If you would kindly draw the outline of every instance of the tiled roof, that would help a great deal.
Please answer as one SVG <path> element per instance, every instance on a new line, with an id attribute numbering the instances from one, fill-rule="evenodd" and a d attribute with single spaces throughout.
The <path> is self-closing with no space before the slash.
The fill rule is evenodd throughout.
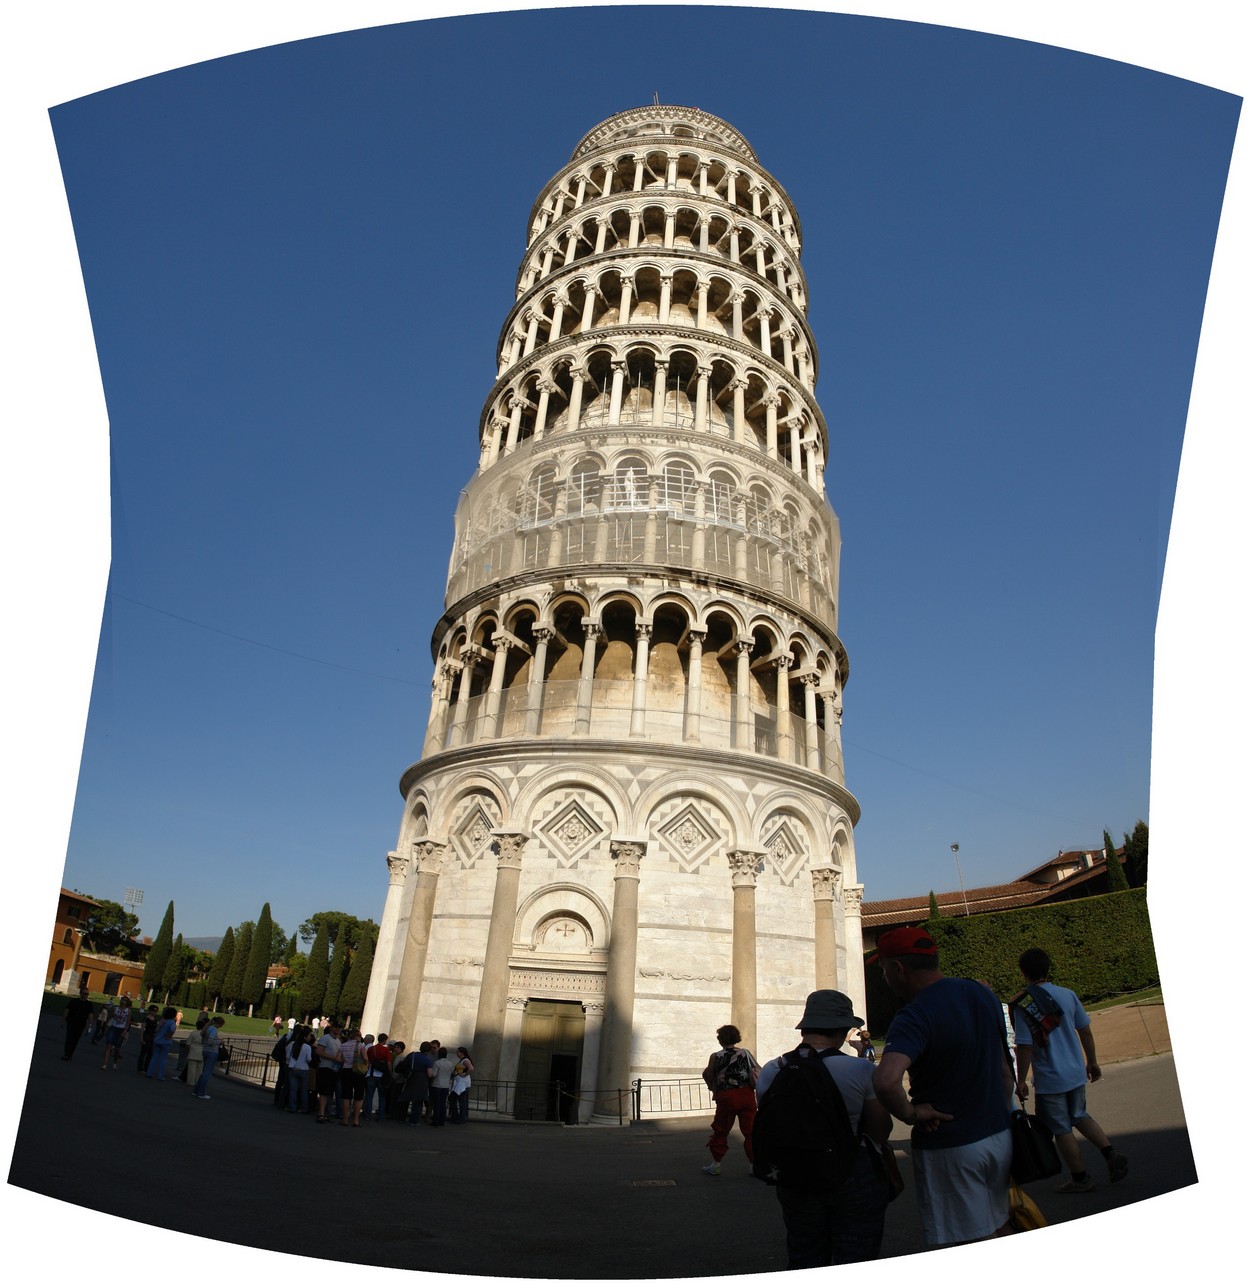
<path id="1" fill-rule="evenodd" d="M 1055 889 L 1022 880 L 1006 884 L 966 890 L 968 912 L 981 913 L 1022 907 L 1045 898 Z M 929 917 L 929 898 L 927 894 L 922 897 L 915 897 L 864 903 L 862 907 L 862 926 L 867 929 L 923 921 Z M 944 917 L 964 914 L 965 894 L 957 891 L 936 894 L 936 899 Z"/>
<path id="2" fill-rule="evenodd" d="M 1055 882 L 1042 884 L 1029 879 L 1057 862 L 1049 862 L 1020 879 L 1006 884 L 966 889 L 967 912 L 983 913 L 1020 908 L 1066 897 L 1072 889 L 1105 874 L 1105 861 L 1101 860 L 1089 868 L 1081 870 Z M 929 918 L 929 895 L 862 903 L 862 927 L 866 930 L 877 931 L 887 927 L 923 922 Z M 960 916 L 965 912 L 965 893 L 957 891 L 935 894 L 942 917 Z M 1080 858 L 1081 852 L 1063 853 L 1057 860 Z"/>

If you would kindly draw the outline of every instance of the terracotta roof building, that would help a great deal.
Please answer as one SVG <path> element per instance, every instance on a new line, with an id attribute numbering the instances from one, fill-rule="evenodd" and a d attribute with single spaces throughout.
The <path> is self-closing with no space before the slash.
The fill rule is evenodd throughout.
<path id="1" fill-rule="evenodd" d="M 1105 854 L 1100 850 L 1078 850 L 1064 852 L 1009 883 L 936 894 L 940 914 L 945 917 L 1003 911 L 1103 894 L 1109 891 Z M 865 950 L 871 949 L 882 932 L 894 927 L 917 925 L 930 917 L 929 895 L 871 902 L 865 901 L 861 910 Z M 1122 848 L 1115 857 L 1123 864 L 1124 853 Z"/>

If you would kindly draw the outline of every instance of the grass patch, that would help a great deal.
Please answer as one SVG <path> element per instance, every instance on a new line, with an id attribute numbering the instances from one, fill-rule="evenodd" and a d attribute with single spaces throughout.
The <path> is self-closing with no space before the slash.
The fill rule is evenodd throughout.
<path id="1" fill-rule="evenodd" d="M 1156 986 L 1129 993 L 1100 1000 L 1096 1002 L 1083 1004 L 1087 1012 L 1094 1012 L 1138 1002 L 1148 1002 L 1155 999 L 1162 1000 L 1162 992 L 1161 987 Z"/>

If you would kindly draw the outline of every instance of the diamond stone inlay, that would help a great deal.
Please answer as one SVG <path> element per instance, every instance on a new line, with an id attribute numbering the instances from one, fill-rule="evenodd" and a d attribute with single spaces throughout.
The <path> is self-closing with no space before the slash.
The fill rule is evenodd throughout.
<path id="1" fill-rule="evenodd" d="M 570 867 L 595 843 L 601 840 L 607 831 L 575 798 L 565 804 L 555 815 L 540 826 L 539 832 L 551 853 L 561 866 Z"/>
<path id="2" fill-rule="evenodd" d="M 707 861 L 721 839 L 716 831 L 692 802 L 686 806 L 659 828 L 658 833 L 665 850 L 685 871 L 690 872 Z"/>
<path id="3" fill-rule="evenodd" d="M 793 884 L 803 866 L 805 858 L 805 846 L 797 836 L 788 820 L 782 820 L 773 831 L 764 844 L 768 859 L 778 874 L 784 886 Z"/>
<path id="4" fill-rule="evenodd" d="M 462 864 L 467 868 L 472 867 L 489 850 L 492 839 L 491 831 L 495 823 L 480 802 L 474 802 L 452 837 L 452 843 Z"/>

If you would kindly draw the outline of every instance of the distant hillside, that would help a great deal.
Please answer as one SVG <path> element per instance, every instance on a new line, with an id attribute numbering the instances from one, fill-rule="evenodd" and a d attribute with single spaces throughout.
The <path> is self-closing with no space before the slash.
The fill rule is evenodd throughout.
<path id="1" fill-rule="evenodd" d="M 191 938 L 184 938 L 184 944 L 198 950 L 215 954 L 220 946 L 222 939 L 222 935 L 213 937 Z"/>

